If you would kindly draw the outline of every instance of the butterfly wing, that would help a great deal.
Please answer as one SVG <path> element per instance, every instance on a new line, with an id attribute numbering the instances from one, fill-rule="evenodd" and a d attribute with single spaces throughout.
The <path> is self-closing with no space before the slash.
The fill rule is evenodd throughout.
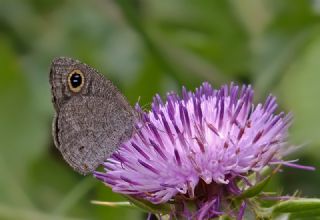
<path id="1" fill-rule="evenodd" d="M 56 58 L 52 64 L 50 74 L 50 83 L 52 88 L 53 102 L 56 111 L 56 115 L 53 124 L 53 134 L 56 146 L 60 151 L 67 162 L 77 171 L 82 174 L 87 174 L 93 171 L 108 157 L 118 148 L 120 144 L 131 137 L 135 118 L 135 113 L 124 97 L 112 83 L 92 68 L 76 60 L 68 58 Z M 69 74 L 76 70 L 81 72 L 84 84 L 81 90 L 75 93 L 68 86 Z"/>

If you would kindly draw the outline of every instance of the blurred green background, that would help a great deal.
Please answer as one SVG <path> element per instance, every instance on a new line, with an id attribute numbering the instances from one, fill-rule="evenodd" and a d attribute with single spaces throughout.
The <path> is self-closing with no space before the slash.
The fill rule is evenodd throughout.
<path id="1" fill-rule="evenodd" d="M 152 96 L 158 92 L 163 95 L 170 90 L 178 91 L 183 84 L 192 90 L 203 81 L 208 81 L 216 86 L 233 81 L 241 83 L 252 83 L 256 92 L 256 101 L 262 101 L 270 91 L 277 96 L 281 110 L 294 112 L 295 118 L 294 124 L 291 129 L 290 142 L 296 145 L 306 144 L 305 148 L 292 155 L 288 159 L 300 158 L 300 163 L 319 167 L 320 150 L 320 0 L 228 0 L 224 1 L 212 0 L 130 0 L 76 0 L 0 0 L 0 215 L 0 219 L 63 219 L 146 219 L 146 215 L 136 210 L 121 208 L 108 208 L 90 204 L 90 200 L 116 201 L 124 199 L 93 178 L 80 176 L 67 166 L 53 144 L 51 136 L 51 122 L 53 115 L 48 78 L 48 73 L 51 60 L 57 56 L 70 56 L 81 60 L 98 69 L 110 79 L 125 93 L 133 105 L 139 98 L 142 105 L 149 106 Z M 301 189 L 302 195 L 310 197 L 320 196 L 320 171 L 311 172 L 285 168 L 283 173 L 277 175 L 269 186 L 270 190 L 286 193 L 294 193 L 296 189 Z"/>

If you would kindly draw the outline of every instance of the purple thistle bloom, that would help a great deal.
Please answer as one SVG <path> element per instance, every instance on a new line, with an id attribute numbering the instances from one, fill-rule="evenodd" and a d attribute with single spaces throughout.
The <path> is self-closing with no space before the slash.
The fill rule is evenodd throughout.
<path id="1" fill-rule="evenodd" d="M 249 173 L 261 171 L 265 166 L 283 162 L 281 153 L 286 145 L 287 130 L 292 118 L 290 114 L 274 114 L 277 107 L 276 100 L 273 96 L 269 96 L 264 104 L 253 105 L 253 91 L 251 86 L 226 85 L 217 90 L 213 89 L 209 83 L 204 84 L 193 93 L 183 88 L 181 99 L 176 93 L 168 93 L 166 102 L 162 101 L 159 95 L 155 96 L 152 105 L 152 110 L 147 113 L 142 111 L 138 104 L 137 107 L 141 120 L 136 123 L 136 130 L 132 138 L 122 145 L 104 165 L 106 173 L 95 172 L 95 176 L 111 187 L 114 191 L 150 201 L 155 204 L 165 203 L 169 201 L 174 205 L 172 216 L 178 215 L 190 219 L 206 219 L 216 217 L 222 214 L 237 215 L 241 220 L 246 206 L 245 200 L 237 210 L 226 203 L 228 195 L 240 195 L 242 191 L 237 184 L 241 180 L 247 187 L 251 184 L 246 177 Z"/>

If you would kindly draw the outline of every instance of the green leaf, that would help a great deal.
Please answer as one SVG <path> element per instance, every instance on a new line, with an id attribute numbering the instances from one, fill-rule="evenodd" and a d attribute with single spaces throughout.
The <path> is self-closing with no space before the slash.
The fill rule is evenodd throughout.
<path id="1" fill-rule="evenodd" d="M 257 195 L 266 187 L 270 180 L 272 176 L 278 172 L 281 166 L 279 165 L 273 170 L 272 170 L 268 168 L 263 169 L 261 173 L 263 175 L 269 175 L 264 178 L 264 179 L 257 183 L 253 186 L 244 191 L 241 195 L 238 196 L 239 199 L 249 198 L 253 197 Z M 253 178 L 252 174 L 249 178 Z M 267 173 L 272 172 L 269 174 Z"/>
<path id="2" fill-rule="evenodd" d="M 263 179 L 263 180 L 256 184 L 252 187 L 251 187 L 246 190 L 239 196 L 237 197 L 240 199 L 249 198 L 253 197 L 257 195 L 262 191 L 269 181 L 272 175 L 271 175 L 267 177 Z"/>
<path id="3" fill-rule="evenodd" d="M 319 217 L 315 219 L 319 219 L 320 219 L 320 209 L 315 209 L 313 210 L 309 210 L 296 213 L 294 213 L 290 214 L 290 215 L 289 219 L 291 220 L 296 219 L 294 220 L 299 219 L 311 219 L 311 216 L 313 220 L 314 219 L 316 218 L 314 217 Z"/>
<path id="4" fill-rule="evenodd" d="M 302 198 L 300 199 L 296 199 L 285 201 L 279 203 L 273 207 L 273 212 L 274 214 L 285 213 L 290 213 L 309 212 L 313 212 L 317 211 L 320 215 L 320 199 L 316 199 L 312 198 L 310 199 L 306 198 Z"/>
<path id="5" fill-rule="evenodd" d="M 279 166 L 273 170 L 268 169 L 268 168 L 263 170 L 262 173 L 262 175 L 265 175 L 271 171 L 271 173 L 261 181 L 257 183 L 252 187 L 251 187 L 246 190 L 240 195 L 237 197 L 240 199 L 246 198 L 250 198 L 255 196 L 259 194 L 265 187 L 268 183 L 273 175 L 277 173 L 280 168 L 280 166 Z M 250 176 L 251 178 L 254 176 Z"/>
<path id="6" fill-rule="evenodd" d="M 164 204 L 153 204 L 145 200 L 135 198 L 131 196 L 126 196 L 127 199 L 133 204 L 144 211 L 150 212 L 153 213 L 157 213 L 166 214 L 170 213 L 171 209 L 170 210 L 170 205 L 166 203 Z"/>

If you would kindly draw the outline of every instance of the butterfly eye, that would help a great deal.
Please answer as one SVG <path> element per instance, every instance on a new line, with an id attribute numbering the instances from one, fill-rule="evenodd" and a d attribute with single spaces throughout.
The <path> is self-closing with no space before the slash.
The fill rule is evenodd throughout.
<path id="1" fill-rule="evenodd" d="M 84 84 L 84 77 L 83 73 L 79 70 L 73 70 L 73 71 L 69 73 L 68 78 L 68 84 L 69 88 L 72 92 L 79 93 Z"/>

